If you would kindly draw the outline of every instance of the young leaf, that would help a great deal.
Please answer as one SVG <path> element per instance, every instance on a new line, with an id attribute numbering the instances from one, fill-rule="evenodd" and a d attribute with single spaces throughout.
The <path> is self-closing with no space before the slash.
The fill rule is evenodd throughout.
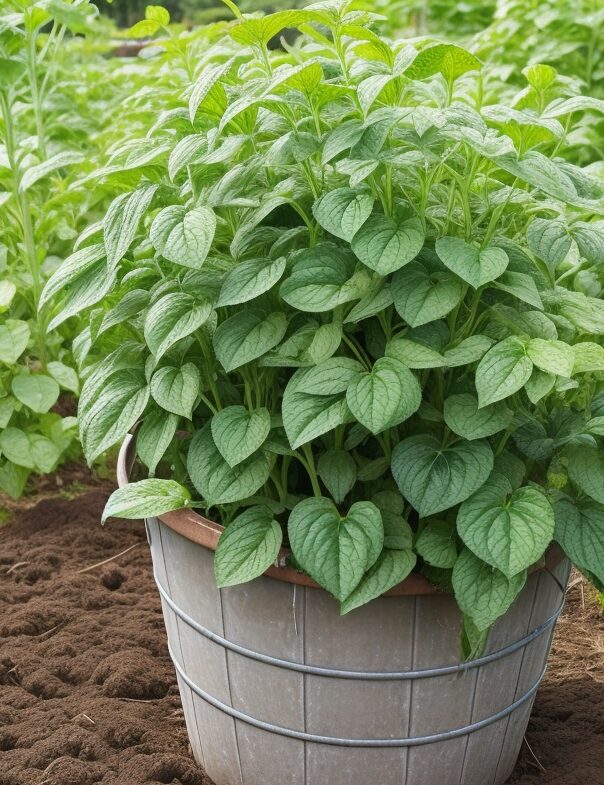
<path id="1" fill-rule="evenodd" d="M 391 289 L 395 307 L 400 316 L 412 327 L 417 327 L 442 318 L 456 307 L 463 297 L 463 282 L 454 274 L 447 271 L 431 271 L 423 264 L 417 262 L 409 265 L 393 277 Z"/>
<path id="2" fill-rule="evenodd" d="M 187 470 L 193 484 L 204 500 L 208 507 L 240 501 L 254 495 L 267 481 L 270 473 L 270 455 L 263 451 L 258 451 L 233 468 L 225 461 L 215 444 L 212 437 L 210 423 L 208 423 L 196 433 L 191 441 L 187 459 Z"/>
<path id="3" fill-rule="evenodd" d="M 155 217 L 150 232 L 150 239 L 158 253 L 169 261 L 189 268 L 198 269 L 203 265 L 211 246 L 216 226 L 216 219 L 213 211 L 206 207 L 198 207 L 188 211 L 183 207 L 174 205 L 165 208 Z"/>
<path id="4" fill-rule="evenodd" d="M 451 522 L 440 520 L 428 521 L 416 541 L 416 548 L 418 553 L 428 564 L 441 569 L 451 569 L 454 565 L 457 558 L 456 535 L 455 527 Z"/>
<path id="5" fill-rule="evenodd" d="M 450 237 L 441 237 L 436 242 L 435 249 L 442 262 L 453 272 L 476 289 L 491 281 L 496 279 L 505 272 L 509 262 L 507 254 L 500 248 L 492 246 L 482 250 L 470 245 L 460 238 Z"/>
<path id="6" fill-rule="evenodd" d="M 24 321 L 12 319 L 7 319 L 5 323 L 0 325 L 0 361 L 8 365 L 14 365 L 25 350 L 28 344 L 30 336 L 30 329 L 28 324 Z"/>
<path id="7" fill-rule="evenodd" d="M 385 593 L 403 581 L 412 571 L 416 562 L 416 555 L 410 550 L 392 550 L 384 549 L 377 561 L 366 574 L 353 592 L 342 602 L 341 613 L 346 614 L 358 607 L 367 603 Z"/>
<path id="8" fill-rule="evenodd" d="M 511 578 L 529 567 L 540 558 L 551 541 L 554 533 L 554 515 L 552 505 L 543 491 L 535 486 L 522 487 L 514 491 L 507 480 L 498 478 L 489 482 L 461 505 L 457 518 L 457 529 L 465 544 L 481 559 Z"/>
<path id="9" fill-rule="evenodd" d="M 423 49 L 417 56 L 405 73 L 408 78 L 413 80 L 426 78 L 440 72 L 448 80 L 452 81 L 469 71 L 478 70 L 483 66 L 479 59 L 463 48 L 452 44 L 437 44 Z"/>
<path id="10" fill-rule="evenodd" d="M 406 420 L 418 409 L 421 402 L 421 389 L 415 376 L 407 367 L 397 360 L 388 357 L 378 359 L 370 372 L 364 373 L 352 382 L 346 393 L 346 401 L 352 413 L 360 423 L 373 433 L 377 434 Z"/>
<path id="11" fill-rule="evenodd" d="M 147 479 L 128 484 L 112 493 L 108 500 L 104 509 L 101 522 L 103 523 L 110 517 L 126 518 L 131 519 L 156 517 L 171 511 L 188 507 L 190 502 L 190 495 L 187 489 L 173 480 L 151 479 Z"/>
<path id="12" fill-rule="evenodd" d="M 217 358 L 225 370 L 229 372 L 262 356 L 279 344 L 285 334 L 287 327 L 287 319 L 285 314 L 281 312 L 274 312 L 267 315 L 259 309 L 250 308 L 238 312 L 219 325 L 214 335 L 214 348 Z"/>
<path id="13" fill-rule="evenodd" d="M 218 587 L 230 586 L 246 582 L 260 576 L 277 559 L 282 541 L 282 528 L 273 518 L 269 508 L 261 506 L 252 506 L 234 519 L 220 536 L 215 555 L 215 576 Z"/>
<path id="14" fill-rule="evenodd" d="M 179 420 L 177 415 L 170 413 L 156 407 L 146 414 L 142 424 L 136 435 L 136 444 L 137 454 L 141 461 L 148 467 L 150 477 L 153 477 L 158 464 L 165 454 L 175 435 Z"/>
<path id="15" fill-rule="evenodd" d="M 350 595 L 360 582 L 364 574 L 376 561 L 383 547 L 383 527 L 379 510 L 371 502 L 357 502 L 351 506 L 346 516 L 341 516 L 332 501 L 325 498 L 307 498 L 297 504 L 289 517 L 288 532 L 293 554 L 298 564 L 324 588 L 342 602 Z"/>
<path id="16" fill-rule="evenodd" d="M 11 388 L 14 396 L 22 403 L 33 411 L 39 413 L 45 413 L 55 404 L 60 394 L 60 390 L 59 386 L 55 380 L 49 376 L 42 374 L 21 374 L 14 377 L 12 381 Z"/>
<path id="17" fill-rule="evenodd" d="M 350 242 L 355 235 L 371 214 L 374 202 L 373 196 L 368 192 L 355 190 L 348 188 L 340 188 L 323 195 L 313 206 L 313 214 L 318 223 L 330 234 Z"/>
<path id="18" fill-rule="evenodd" d="M 150 383 L 150 389 L 151 395 L 159 406 L 168 412 L 191 419 L 194 405 L 200 390 L 201 378 L 200 373 L 196 365 L 190 362 L 178 368 L 169 366 L 158 369 L 154 374 Z"/>
<path id="19" fill-rule="evenodd" d="M 141 219 L 149 207 L 158 187 L 157 185 L 145 185 L 131 193 L 122 194 L 113 201 L 104 219 L 104 241 L 108 267 L 112 271 L 125 255 L 134 239 Z"/>
<path id="20" fill-rule="evenodd" d="M 443 413 L 446 424 L 453 432 L 465 439 L 470 440 L 481 439 L 492 435 L 505 429 L 511 424 L 514 413 L 504 403 L 500 402 L 479 408 L 477 399 L 471 394 L 459 394 L 451 396 L 445 400 Z"/>
<path id="21" fill-rule="evenodd" d="M 317 471 L 318 475 L 330 493 L 336 504 L 341 504 L 356 482 L 357 472 L 355 461 L 349 453 L 343 450 L 331 450 L 322 453 L 317 464 Z"/>
<path id="22" fill-rule="evenodd" d="M 482 441 L 460 442 L 449 447 L 443 447 L 438 439 L 428 434 L 417 434 L 401 441 L 395 448 L 392 455 L 392 473 L 401 493 L 413 506 L 422 518 L 450 508 L 468 498 L 485 483 L 493 467 L 493 455 L 488 443 Z"/>
<path id="23" fill-rule="evenodd" d="M 212 312 L 212 306 L 207 302 L 197 302 L 191 295 L 180 292 L 173 292 L 165 295 L 156 301 L 147 313 L 144 325 L 144 334 L 147 345 L 157 361 L 177 342 L 193 333 L 206 322 Z"/>
<path id="24" fill-rule="evenodd" d="M 476 387 L 478 394 L 479 405 L 481 408 L 506 398 L 521 389 L 530 377 L 533 369 L 533 363 L 527 354 L 526 342 L 514 335 L 496 344 L 484 355 L 476 370 Z"/>
<path id="25" fill-rule="evenodd" d="M 233 405 L 220 410 L 211 420 L 211 430 L 214 443 L 224 459 L 230 467 L 235 467 L 254 453 L 262 446 L 269 434 L 271 426 L 270 413 L 266 408 L 259 408 L 249 413 L 243 406 Z"/>
<path id="26" fill-rule="evenodd" d="M 240 304 L 252 300 L 268 291 L 281 279 L 286 267 L 286 260 L 283 256 L 273 261 L 264 259 L 252 259 L 237 265 L 230 270 L 225 278 L 216 307 Z"/>
<path id="27" fill-rule="evenodd" d="M 380 275 L 385 276 L 405 266 L 415 258 L 422 248 L 424 240 L 424 231 L 421 223 L 418 218 L 395 219 L 382 215 L 374 215 L 367 220 L 357 232 L 352 240 L 352 249 L 361 262 Z"/>
<path id="28" fill-rule="evenodd" d="M 575 355 L 572 347 L 562 341 L 554 340 L 546 340 L 538 338 L 533 338 L 528 343 L 526 350 L 527 355 L 536 367 L 545 372 L 555 375 L 566 377 L 570 377 L 572 373 L 575 360 Z"/>
<path id="29" fill-rule="evenodd" d="M 506 612 L 522 589 L 526 580 L 526 570 L 508 579 L 503 573 L 480 560 L 466 547 L 459 556 L 454 566 L 452 579 L 456 600 L 463 613 L 469 616 L 479 631 L 487 630 L 496 620 Z"/>

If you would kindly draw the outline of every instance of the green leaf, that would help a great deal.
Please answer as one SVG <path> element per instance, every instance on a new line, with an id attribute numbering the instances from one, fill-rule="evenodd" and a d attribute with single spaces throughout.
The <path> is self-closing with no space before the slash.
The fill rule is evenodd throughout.
<path id="1" fill-rule="evenodd" d="M 7 319 L 5 323 L 0 325 L 0 361 L 9 365 L 15 364 L 27 347 L 30 336 L 30 329 L 27 322 L 11 319 Z"/>
<path id="2" fill-rule="evenodd" d="M 0 312 L 6 310 L 10 305 L 14 298 L 17 291 L 17 287 L 12 281 L 2 280 L 0 283 Z"/>
<path id="3" fill-rule="evenodd" d="M 138 482 L 128 484 L 114 491 L 109 498 L 104 509 L 101 522 L 103 523 L 110 517 L 132 519 L 156 517 L 168 512 L 188 507 L 191 499 L 188 490 L 174 480 L 154 479 L 145 479 Z"/>
<path id="4" fill-rule="evenodd" d="M 301 10 L 283 10 L 260 17 L 249 18 L 238 22 L 235 26 L 230 28 L 229 33 L 236 42 L 245 46 L 261 46 L 265 45 L 284 28 L 293 27 L 298 27 L 306 22 L 313 20 L 316 15 L 309 11 Z"/>
<path id="5" fill-rule="evenodd" d="M 441 237 L 436 242 L 435 249 L 442 262 L 453 272 L 476 289 L 497 278 L 504 273 L 509 263 L 509 258 L 503 249 L 492 246 L 481 250 L 467 243 L 463 239 L 452 237 Z"/>
<path id="6" fill-rule="evenodd" d="M 329 450 L 322 453 L 317 464 L 317 473 L 331 495 L 336 504 L 341 504 L 346 496 L 353 488 L 357 478 L 357 471 L 355 461 L 349 453 L 343 450 Z"/>
<path id="7" fill-rule="evenodd" d="M 393 277 L 391 288 L 395 307 L 400 316 L 412 327 L 417 327 L 442 318 L 456 307 L 463 297 L 463 282 L 454 274 L 447 271 L 430 271 L 426 265 L 416 262 L 399 272 Z"/>
<path id="8" fill-rule="evenodd" d="M 355 235 L 371 214 L 374 202 L 373 196 L 368 192 L 355 190 L 348 188 L 339 188 L 323 195 L 313 206 L 313 214 L 318 223 L 329 233 L 344 240 L 351 241 Z"/>
<path id="9" fill-rule="evenodd" d="M 574 360 L 572 374 L 596 371 L 604 371 L 604 348 L 593 342 L 581 342 L 571 347 L 574 355 Z"/>
<path id="10" fill-rule="evenodd" d="M 150 238 L 153 245 L 159 254 L 169 261 L 189 268 L 198 269 L 203 265 L 211 246 L 216 228 L 216 218 L 212 210 L 202 206 L 188 211 L 179 205 L 171 205 L 160 211 L 153 221 L 150 231 Z"/>
<path id="11" fill-rule="evenodd" d="M 472 394 L 460 394 L 451 396 L 444 401 L 444 418 L 447 425 L 453 432 L 467 440 L 481 439 L 495 434 L 505 429 L 511 424 L 514 414 L 504 403 L 500 402 L 479 408 L 477 399 Z"/>
<path id="12" fill-rule="evenodd" d="M 441 569 L 452 569 L 457 559 L 456 532 L 455 526 L 451 522 L 440 520 L 428 521 L 416 541 L 416 549 L 418 553 L 428 564 Z"/>
<path id="13" fill-rule="evenodd" d="M 487 630 L 495 621 L 507 611 L 524 586 L 526 579 L 526 572 L 522 572 L 509 579 L 501 572 L 482 561 L 466 548 L 460 554 L 453 569 L 452 581 L 457 602 L 463 613 L 469 616 L 479 631 Z"/>
<path id="14" fill-rule="evenodd" d="M 515 336 L 511 336 L 496 344 L 484 356 L 476 369 L 476 387 L 478 394 L 479 405 L 481 408 L 508 397 L 523 387 L 530 377 L 533 369 L 533 364 L 527 353 L 526 342 Z"/>
<path id="15" fill-rule="evenodd" d="M 146 414 L 142 424 L 136 435 L 136 443 L 137 455 L 148 468 L 150 477 L 154 476 L 157 465 L 163 457 L 171 443 L 175 435 L 179 420 L 178 416 L 158 408 L 154 408 Z"/>
<path id="16" fill-rule="evenodd" d="M 380 512 L 371 502 L 357 502 L 351 506 L 346 516 L 341 516 L 332 501 L 325 498 L 308 498 L 298 503 L 290 515 L 288 526 L 289 538 L 293 554 L 298 564 L 318 583 L 342 602 L 348 597 L 361 581 L 365 572 L 375 563 L 383 547 L 383 527 Z"/>
<path id="17" fill-rule="evenodd" d="M 261 309 L 249 308 L 238 312 L 219 325 L 213 337 L 214 349 L 218 360 L 226 371 L 230 372 L 262 356 L 279 344 L 285 334 L 287 327 L 287 319 L 285 314 L 281 312 L 274 312 L 267 315 Z"/>
<path id="18" fill-rule="evenodd" d="M 154 374 L 150 383 L 150 389 L 151 395 L 159 406 L 168 412 L 191 419 L 193 408 L 200 390 L 201 378 L 199 370 L 193 363 L 189 362 L 177 368 L 169 366 L 158 369 Z"/>
<path id="19" fill-rule="evenodd" d="M 527 355 L 536 367 L 545 372 L 555 375 L 566 377 L 570 377 L 572 373 L 575 360 L 575 355 L 572 347 L 564 342 L 556 340 L 549 340 L 538 338 L 533 338 L 528 343 L 526 350 Z"/>
<path id="20" fill-rule="evenodd" d="M 144 412 L 150 393 L 144 374 L 136 370 L 122 369 L 114 372 L 106 379 L 98 395 L 90 401 L 80 417 L 80 433 L 83 449 L 89 463 L 109 448 L 125 437 Z"/>
<path id="21" fill-rule="evenodd" d="M 145 11 L 145 19 L 154 21 L 164 27 L 169 25 L 170 21 L 170 14 L 168 10 L 161 6 L 151 5 L 147 5 Z"/>
<path id="22" fill-rule="evenodd" d="M 444 448 L 438 439 L 428 434 L 418 434 L 405 439 L 396 446 L 392 455 L 392 473 L 401 493 L 412 505 L 422 518 L 450 508 L 468 498 L 485 483 L 493 467 L 493 455 L 488 443 L 480 441 L 458 443 Z"/>
<path id="23" fill-rule="evenodd" d="M 42 473 L 49 473 L 55 469 L 60 457 L 60 450 L 51 440 L 44 436 L 36 433 L 27 433 L 17 428 L 9 427 L 4 429 L 0 435 L 0 449 L 3 455 L 11 462 L 27 469 L 32 469 Z"/>
<path id="24" fill-rule="evenodd" d="M 406 420 L 419 408 L 421 401 L 421 388 L 414 374 L 404 365 L 396 359 L 385 357 L 377 360 L 370 372 L 365 372 L 352 382 L 346 393 L 346 401 L 352 413 L 358 421 L 375 435 Z"/>
<path id="25" fill-rule="evenodd" d="M 258 451 L 233 468 L 226 462 L 213 441 L 210 423 L 208 423 L 192 437 L 187 460 L 188 475 L 208 507 L 240 501 L 254 495 L 267 481 L 270 473 L 270 455 L 263 451 Z"/>
<path id="26" fill-rule="evenodd" d="M 332 430 L 343 423 L 352 421 L 353 417 L 346 402 L 346 390 L 363 370 L 362 364 L 347 358 L 332 358 L 314 367 L 296 371 L 289 381 L 283 395 L 282 407 L 283 423 L 290 445 L 294 450 L 311 440 Z"/>
<path id="27" fill-rule="evenodd" d="M 513 490 L 511 484 L 505 479 L 499 477 L 490 481 L 462 504 L 457 515 L 457 529 L 465 544 L 481 559 L 511 578 L 538 561 L 551 541 L 554 533 L 554 514 L 552 505 L 542 489 L 535 486 L 528 486 Z"/>
<path id="28" fill-rule="evenodd" d="M 269 411 L 265 408 L 260 408 L 250 412 L 243 406 L 233 405 L 220 410 L 211 420 L 211 430 L 214 443 L 224 459 L 230 467 L 236 466 L 257 451 L 267 439 L 271 428 L 271 420 Z"/>
<path id="29" fill-rule="evenodd" d="M 71 165 L 80 163 L 84 160 L 84 156 L 80 152 L 67 150 L 58 153 L 45 160 L 41 163 L 32 167 L 28 167 L 20 182 L 19 187 L 20 192 L 24 193 L 38 181 L 63 168 Z"/>
<path id="30" fill-rule="evenodd" d="M 109 270 L 114 269 L 127 252 L 134 239 L 141 220 L 149 207 L 158 187 L 157 185 L 145 185 L 131 193 L 122 194 L 113 201 L 108 210 L 103 223 L 105 248 Z"/>
<path id="31" fill-rule="evenodd" d="M 604 458 L 600 449 L 587 445 L 576 446 L 567 449 L 568 465 L 568 473 L 571 480 L 586 494 L 599 503 L 604 504 Z"/>
<path id="32" fill-rule="evenodd" d="M 384 549 L 377 561 L 366 574 L 356 588 L 341 605 L 341 613 L 346 614 L 380 596 L 403 581 L 412 571 L 416 563 L 416 555 L 410 550 L 394 550 Z"/>
<path id="33" fill-rule="evenodd" d="M 267 507 L 253 506 L 246 510 L 232 521 L 222 534 L 219 540 L 215 555 L 215 576 L 218 587 L 231 586 L 249 581 L 263 574 L 277 559 L 282 544 L 282 528 L 273 518 L 271 512 Z"/>
<path id="34" fill-rule="evenodd" d="M 555 532 L 555 538 L 576 567 L 597 577 L 600 582 L 604 582 L 604 506 L 591 500 L 573 502 L 569 497 L 562 497 L 555 502 L 554 508 L 556 525 Z"/>
<path id="35" fill-rule="evenodd" d="M 286 267 L 286 260 L 283 256 L 275 260 L 265 259 L 252 259 L 237 265 L 231 269 L 224 280 L 216 306 L 220 307 L 244 303 L 256 298 L 268 291 L 281 279 Z"/>
<path id="36" fill-rule="evenodd" d="M 144 325 L 144 334 L 147 345 L 157 361 L 177 342 L 193 333 L 207 321 L 212 311 L 211 305 L 207 302 L 198 302 L 191 295 L 180 292 L 173 292 L 163 296 L 154 303 L 147 313 Z"/>
<path id="37" fill-rule="evenodd" d="M 15 410 L 15 399 L 11 396 L 6 396 L 0 399 L 0 429 L 6 428 L 10 421 Z"/>
<path id="38" fill-rule="evenodd" d="M 445 359 L 442 354 L 430 347 L 418 342 L 412 341 L 403 337 L 395 337 L 386 345 L 386 356 L 397 360 L 412 369 L 429 369 L 443 367 L 447 364 Z"/>
<path id="39" fill-rule="evenodd" d="M 413 260 L 421 250 L 424 242 L 424 232 L 422 224 L 417 218 L 395 219 L 382 215 L 372 215 L 363 225 L 355 235 L 352 241 L 352 250 L 364 265 L 383 276 L 398 270 Z"/>
<path id="40" fill-rule="evenodd" d="M 543 303 L 535 282 L 532 276 L 528 274 L 518 272 L 506 271 L 500 278 L 493 282 L 492 286 L 513 296 L 521 301 L 541 310 L 543 309 Z"/>
<path id="41" fill-rule="evenodd" d="M 469 71 L 479 70 L 483 67 L 481 61 L 468 51 L 458 46 L 451 44 L 437 44 L 423 49 L 417 56 L 409 68 L 405 71 L 405 76 L 413 80 L 423 79 L 440 72 L 448 80 L 452 81 Z"/>
<path id="42" fill-rule="evenodd" d="M 7 460 L 0 468 L 0 489 L 14 499 L 18 499 L 23 493 L 30 473 L 28 469 L 17 465 Z M 1 70 L 0 72 L 0 81 L 1 79 Z"/>
<path id="43" fill-rule="evenodd" d="M 556 269 L 565 259 L 571 248 L 572 242 L 564 221 L 556 219 L 556 220 L 536 218 L 530 224 L 527 231 L 527 241 L 529 249 L 540 259 L 545 262 L 549 270 L 553 273 Z"/>
<path id="44" fill-rule="evenodd" d="M 480 360 L 493 344 L 494 340 L 484 335 L 477 334 L 470 336 L 444 352 L 444 358 L 448 367 L 457 367 L 471 364 Z"/>
<path id="45" fill-rule="evenodd" d="M 356 264 L 351 254 L 343 249 L 328 243 L 323 243 L 308 249 L 297 255 L 290 275 L 280 286 L 280 296 L 291 306 L 304 312 L 323 312 L 332 310 L 338 306 L 361 297 L 367 284 L 367 276 L 355 270 Z"/>
<path id="46" fill-rule="evenodd" d="M 79 382 L 77 374 L 73 369 L 61 362 L 55 361 L 50 361 L 47 365 L 47 370 L 52 377 L 61 387 L 74 393 L 77 395 L 79 391 Z"/>
<path id="47" fill-rule="evenodd" d="M 49 376 L 42 374 L 21 374 L 14 377 L 12 381 L 11 388 L 14 395 L 18 400 L 33 411 L 39 413 L 45 413 L 55 404 L 58 399 L 60 392 L 59 386 L 55 380 Z"/>

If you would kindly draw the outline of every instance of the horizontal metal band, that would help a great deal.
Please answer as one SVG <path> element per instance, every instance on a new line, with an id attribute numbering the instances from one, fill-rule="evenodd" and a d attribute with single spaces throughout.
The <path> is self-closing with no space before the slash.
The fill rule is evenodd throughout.
<path id="1" fill-rule="evenodd" d="M 252 717 L 222 702 L 203 690 L 191 680 L 173 654 L 172 649 L 168 646 L 169 652 L 178 675 L 197 696 L 220 711 L 240 721 L 271 733 L 308 742 L 346 747 L 410 747 L 445 741 L 470 734 L 490 725 L 508 716 L 534 696 L 546 671 L 545 668 L 536 683 L 524 694 L 510 705 L 491 716 L 463 727 L 424 736 L 396 739 L 358 739 L 340 738 L 313 734 L 275 725 Z"/>
<path id="2" fill-rule="evenodd" d="M 286 660 L 255 651 L 229 640 L 208 629 L 178 607 L 165 590 L 154 571 L 154 577 L 161 596 L 170 608 L 183 622 L 209 640 L 222 647 L 246 657 L 270 665 L 293 671 L 332 678 L 385 681 L 390 680 L 409 680 L 438 677 L 456 673 L 461 673 L 500 659 L 521 649 L 553 627 L 564 606 L 564 591 L 561 586 L 562 600 L 553 615 L 527 635 L 512 643 L 487 655 L 460 663 L 436 668 L 400 671 L 371 671 L 367 672 L 352 670 L 334 669 Z"/>

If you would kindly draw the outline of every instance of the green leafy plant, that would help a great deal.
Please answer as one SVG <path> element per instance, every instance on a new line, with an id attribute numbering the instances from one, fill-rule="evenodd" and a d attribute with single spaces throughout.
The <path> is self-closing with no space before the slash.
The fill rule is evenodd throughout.
<path id="1" fill-rule="evenodd" d="M 152 128 L 130 128 L 129 155 L 151 148 L 162 152 L 129 172 L 128 184 L 49 282 L 42 299 L 64 316 L 92 309 L 82 360 L 86 377 L 80 400 L 80 432 L 86 456 L 92 461 L 139 423 L 136 451 L 150 478 L 115 491 L 105 515 L 157 515 L 169 509 L 197 506 L 226 526 L 216 554 L 216 575 L 220 586 L 253 579 L 274 562 L 283 543 L 291 549 L 290 561 L 338 598 L 345 613 L 392 588 L 414 569 L 453 591 L 465 618 L 466 654 L 480 645 L 486 630 L 506 611 L 553 540 L 557 540 L 579 568 L 601 583 L 604 577 L 604 468 L 598 451 L 604 428 L 604 304 L 601 297 L 604 254 L 604 186 L 592 174 L 565 160 L 566 134 L 546 116 L 537 91 L 525 114 L 509 109 L 504 122 L 484 105 L 482 62 L 456 44 L 391 42 L 371 31 L 372 15 L 339 1 L 259 17 L 240 17 L 227 27 L 210 29 L 192 80 L 185 69 L 171 75 L 169 98 L 162 87 L 156 95 L 163 112 Z M 266 44 L 285 27 L 298 27 L 304 34 L 284 51 L 269 51 Z"/>

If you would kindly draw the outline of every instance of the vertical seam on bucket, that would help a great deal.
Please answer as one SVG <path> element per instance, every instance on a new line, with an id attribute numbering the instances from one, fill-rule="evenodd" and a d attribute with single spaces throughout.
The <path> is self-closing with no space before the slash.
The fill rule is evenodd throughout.
<path id="1" fill-rule="evenodd" d="M 302 621 L 302 655 L 303 663 L 307 665 L 307 591 L 306 587 L 302 587 L 303 606 Z M 303 723 L 304 733 L 308 732 L 307 721 L 307 683 L 308 673 L 302 673 Z M 308 771 L 308 765 L 307 761 L 308 753 L 308 743 L 303 740 L 303 784 L 307 785 Z"/>
<path id="2" fill-rule="evenodd" d="M 494 785 L 498 780 L 503 753 L 505 749 L 508 736 L 510 723 L 512 718 L 511 713 L 506 719 L 505 729 L 493 781 Z M 528 631 L 532 623 L 532 619 L 534 613 L 542 577 L 543 572 L 539 572 L 537 579 L 530 611 L 525 629 Z M 515 700 L 518 690 L 522 673 L 527 647 L 525 646 L 523 650 L 513 695 L 511 700 Z"/>
<path id="3" fill-rule="evenodd" d="M 411 668 L 415 670 L 416 664 L 416 632 L 418 613 L 417 602 L 418 604 L 418 596 L 414 596 L 413 601 L 412 643 L 411 650 Z M 410 683 L 408 705 L 407 737 L 411 736 L 411 732 L 413 717 L 413 699 L 414 681 L 412 680 Z M 405 778 L 404 785 L 408 785 L 410 764 L 410 754 L 411 750 L 408 746 L 405 750 L 406 763 L 405 768 Z"/>
<path id="4" fill-rule="evenodd" d="M 193 713 L 202 763 L 205 769 L 205 757 L 203 749 L 202 738 L 199 721 L 196 708 L 193 690 L 189 686 L 185 684 L 190 696 L 190 703 L 193 710 Z M 157 518 L 157 525 L 161 551 L 168 591 L 172 595 L 171 583 L 165 557 L 165 550 L 162 533 L 163 524 Z M 185 661 L 180 638 L 181 632 L 181 621 L 177 614 L 175 614 L 176 628 L 178 635 L 178 647 L 180 651 L 180 658 L 185 668 Z"/>
<path id="5" fill-rule="evenodd" d="M 237 760 L 240 777 L 240 783 L 243 785 L 243 777 L 237 723 L 237 719 L 233 718 L 234 729 L 237 755 Z M 232 694 L 229 661 L 229 650 L 224 649 L 227 681 L 230 706 L 234 708 Z M 220 587 L 219 592 L 220 610 L 221 614 L 223 635 L 226 636 L 226 629 L 224 613 L 223 593 L 223 589 Z"/>

